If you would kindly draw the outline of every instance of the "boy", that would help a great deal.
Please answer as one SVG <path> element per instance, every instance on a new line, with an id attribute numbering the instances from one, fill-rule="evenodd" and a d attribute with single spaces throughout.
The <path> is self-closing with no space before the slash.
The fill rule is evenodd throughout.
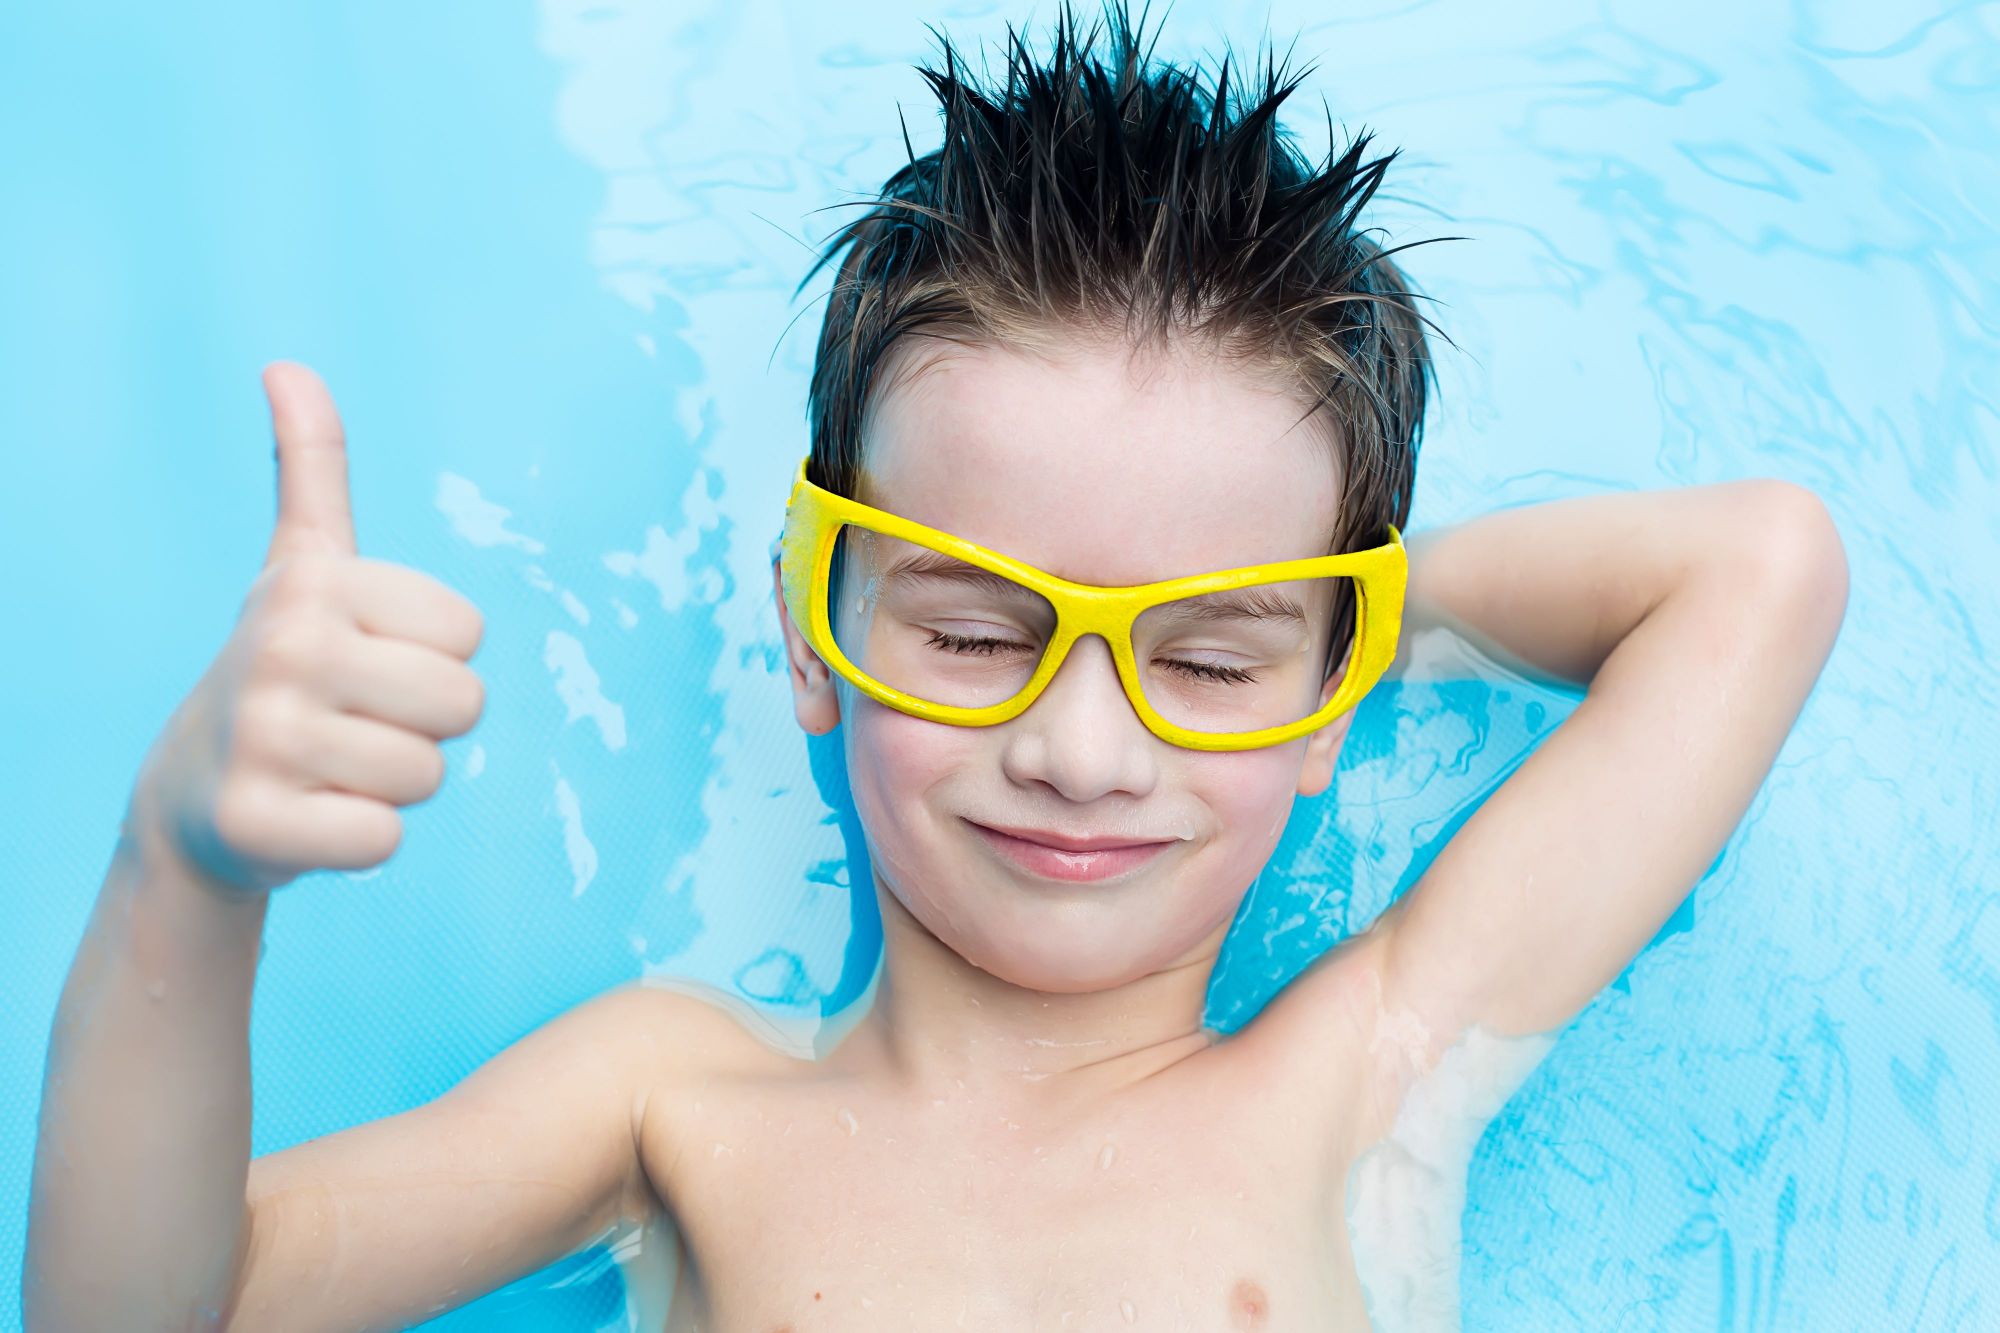
<path id="1" fill-rule="evenodd" d="M 1148 65 L 1120 14 L 1106 60 L 1064 14 L 1045 64 L 1013 45 L 1004 88 L 976 88 L 944 53 L 944 147 L 909 164 L 828 252 L 844 251 L 812 373 L 812 447 L 773 572 L 797 720 L 811 733 L 841 728 L 886 943 L 871 1009 L 818 1061 L 791 1058 L 693 995 L 626 985 L 548 1023 L 431 1104 L 249 1161 L 248 1007 L 267 893 L 305 870 L 379 864 L 401 838 L 395 807 L 428 798 L 444 776 L 436 741 L 468 731 L 480 713 L 477 610 L 423 574 L 355 556 L 340 423 L 317 377 L 288 364 L 266 370 L 280 463 L 280 511 L 269 557 L 232 639 L 149 754 L 52 1032 L 24 1285 L 29 1328 L 392 1329 L 467 1300 L 625 1227 L 645 1227 L 637 1266 L 671 1265 L 670 1330 L 1334 1329 L 1452 1323 L 1450 1192 L 1480 1128 L 1563 1026 L 1644 945 L 1712 860 L 1759 786 L 1831 648 L 1845 607 L 1845 559 L 1825 509 L 1805 490 L 1773 480 L 1574 500 L 1496 514 L 1404 542 L 1427 379 L 1422 323 L 1398 271 L 1355 227 L 1388 161 L 1363 162 L 1364 139 L 1314 172 L 1274 135 L 1280 74 L 1244 103 L 1210 105 L 1182 72 Z M 1447 626 L 1534 669 L 1590 685 L 1584 702 L 1468 821 L 1410 891 L 1226 1038 L 1200 1024 L 1210 971 L 1243 893 L 1273 849 L 1293 798 L 1326 790 L 1356 701 L 1400 652 Z"/>

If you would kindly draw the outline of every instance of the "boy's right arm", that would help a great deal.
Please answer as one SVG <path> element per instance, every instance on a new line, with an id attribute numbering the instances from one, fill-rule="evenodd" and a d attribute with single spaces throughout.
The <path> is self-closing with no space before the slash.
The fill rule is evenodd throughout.
<path id="1" fill-rule="evenodd" d="M 638 1151 L 654 1054 L 673 1052 L 676 1009 L 694 1001 L 628 984 L 574 1008 L 511 1044 L 438 1099 L 403 1113 L 309 1141 L 251 1162 L 247 1190 L 247 1238 L 226 1328 L 253 1330 L 394 1330 L 436 1316 L 604 1238 L 617 1223 L 644 1221 L 657 1205 Z"/>
<path id="2" fill-rule="evenodd" d="M 21 1292 L 28 1330 L 401 1327 L 559 1258 L 650 1201 L 636 1143 L 651 1079 L 686 1056 L 674 1036 L 689 1001 L 627 988 L 584 1005 L 523 1039 L 434 1103 L 250 1162 L 249 1012 L 267 895 L 306 872 L 380 865 L 401 843 L 399 807 L 429 798 L 446 774 L 438 741 L 470 731 L 483 708 L 483 686 L 467 665 L 483 632 L 477 607 L 422 572 L 357 556 L 349 502 L 344 434 L 326 387 L 306 369 L 281 363 L 265 369 L 278 451 L 278 514 L 266 563 L 217 659 L 172 717 L 141 768 L 116 852 L 60 997 L 45 1072 Z"/>
<path id="3" fill-rule="evenodd" d="M 637 1149 L 647 1090 L 679 1050 L 677 1011 L 694 1000 L 630 986 L 601 995 L 525 1035 L 433 1102 L 249 1161 L 248 1009 L 264 900 L 225 901 L 157 844 L 129 838 L 120 846 L 64 992 L 49 1056 L 22 1299 L 28 1331 L 87 1329 L 401 1329 L 543 1267 L 656 1206 Z"/>

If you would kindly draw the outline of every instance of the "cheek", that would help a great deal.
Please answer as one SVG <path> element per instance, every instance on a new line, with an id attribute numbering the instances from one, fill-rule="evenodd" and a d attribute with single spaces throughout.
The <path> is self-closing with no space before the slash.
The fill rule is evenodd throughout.
<path id="1" fill-rule="evenodd" d="M 938 825 L 954 818 L 950 784 L 963 782 L 993 760 L 980 749 L 985 739 L 977 729 L 950 727 L 900 713 L 861 695 L 842 702 L 844 748 L 851 796 L 866 837 L 872 873 L 895 900 L 934 935 L 961 952 L 978 951 L 976 942 L 989 932 L 980 922 L 982 896 L 964 891 L 965 866 L 946 849 L 955 831 Z"/>
<path id="2" fill-rule="evenodd" d="M 1217 877 L 1226 882 L 1236 878 L 1235 891 L 1242 892 L 1261 869 L 1278 842 L 1292 810 L 1304 754 L 1303 740 L 1264 750 L 1200 755 L 1188 769 L 1185 788 L 1210 810 L 1216 831 L 1210 851 L 1216 858 Z"/>
<path id="3" fill-rule="evenodd" d="M 853 801 L 875 855 L 884 865 L 904 860 L 930 837 L 928 799 L 932 790 L 977 762 L 976 739 L 970 729 L 950 727 L 906 715 L 848 690 L 841 702 L 846 762 Z"/>

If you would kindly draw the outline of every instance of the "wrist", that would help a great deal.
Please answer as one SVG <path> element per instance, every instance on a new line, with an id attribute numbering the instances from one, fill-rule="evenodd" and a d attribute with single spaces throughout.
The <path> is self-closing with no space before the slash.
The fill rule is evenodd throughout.
<path id="1" fill-rule="evenodd" d="M 269 901 L 266 892 L 248 893 L 212 877 L 188 857 L 169 828 L 166 815 L 142 788 L 135 791 L 122 820 L 112 873 L 106 879 L 105 891 L 120 898 L 119 906 L 134 929 L 134 944 L 150 951 L 164 949 L 198 956 L 218 948 L 238 957 L 245 946 L 255 949 Z"/>

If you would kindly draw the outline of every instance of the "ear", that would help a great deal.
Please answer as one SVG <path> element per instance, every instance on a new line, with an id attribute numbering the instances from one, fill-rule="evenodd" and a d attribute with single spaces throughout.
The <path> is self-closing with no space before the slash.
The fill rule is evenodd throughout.
<path id="1" fill-rule="evenodd" d="M 1330 786 L 1337 759 L 1357 709 L 1350 708 L 1342 715 L 1308 735 L 1298 787 L 1298 795 L 1315 797 Z M 1321 703 L 1328 701 L 1345 677 L 1352 662 L 1353 644 L 1350 640 L 1350 646 L 1338 670 L 1330 675 L 1322 690 Z"/>
<path id="2" fill-rule="evenodd" d="M 840 721 L 835 676 L 808 643 L 793 621 L 783 590 L 781 557 L 774 557 L 772 564 L 775 598 L 782 631 L 797 720 L 808 734 L 821 735 L 831 731 Z"/>

